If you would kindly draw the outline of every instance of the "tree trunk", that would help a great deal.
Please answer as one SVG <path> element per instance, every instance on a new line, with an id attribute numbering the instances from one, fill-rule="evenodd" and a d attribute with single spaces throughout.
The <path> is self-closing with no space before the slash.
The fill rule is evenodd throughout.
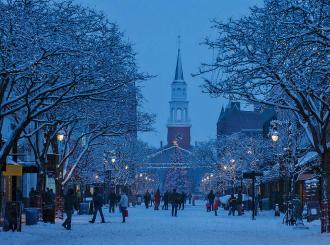
<path id="1" fill-rule="evenodd" d="M 324 233 L 330 233 L 330 152 L 328 149 L 322 156 L 321 162 L 322 170 L 323 170 L 321 176 L 321 202 L 320 206 L 321 210 L 321 232 Z"/>

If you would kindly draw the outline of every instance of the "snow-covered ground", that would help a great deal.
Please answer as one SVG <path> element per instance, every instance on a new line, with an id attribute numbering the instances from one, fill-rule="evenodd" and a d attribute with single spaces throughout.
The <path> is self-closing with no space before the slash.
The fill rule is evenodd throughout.
<path id="1" fill-rule="evenodd" d="M 37 245 L 41 244 L 50 245 L 92 244 L 99 245 L 107 245 L 111 244 L 118 245 L 145 245 L 172 244 L 187 245 L 204 244 L 211 245 L 215 244 L 228 245 L 238 245 L 242 244 L 247 245 L 251 244 L 256 245 L 280 245 L 307 245 L 318 244 L 316 245 L 330 244 L 330 235 L 326 234 L 320 234 L 320 230 L 319 223 L 307 224 L 310 230 L 296 230 L 281 224 L 282 219 L 274 217 L 272 212 L 264 212 L 254 221 L 252 221 L 249 213 L 239 217 L 227 216 L 227 211 L 221 210 L 217 217 L 212 213 L 206 213 L 203 203 L 201 205 L 193 207 L 188 204 L 185 210 L 178 213 L 178 217 L 171 217 L 170 211 L 156 211 L 142 207 L 129 208 L 129 216 L 126 224 L 121 223 L 121 218 L 119 213 L 109 215 L 105 209 L 106 221 L 111 223 L 101 224 L 99 216 L 95 224 L 87 223 L 91 216 L 81 216 L 75 215 L 73 218 L 73 226 L 71 231 L 64 230 L 59 220 L 55 225 L 40 223 L 35 226 L 23 226 L 23 230 L 21 233 L 11 232 L 0 232 L 0 245 Z"/>

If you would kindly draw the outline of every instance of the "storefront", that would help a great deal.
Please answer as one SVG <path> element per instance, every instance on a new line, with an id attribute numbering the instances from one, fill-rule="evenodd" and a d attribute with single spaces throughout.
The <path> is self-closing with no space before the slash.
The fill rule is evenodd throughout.
<path id="1" fill-rule="evenodd" d="M 28 191 L 35 183 L 31 185 L 31 181 L 25 181 L 31 179 L 31 175 L 37 173 L 39 169 L 33 164 L 20 162 L 18 163 L 14 163 L 11 158 L 9 158 L 5 167 L 5 171 L 1 172 L 0 179 L 0 184 L 1 182 L 0 189 L 1 193 L 0 194 L 0 216 L 1 218 L 0 223 L 1 223 L 4 212 L 5 207 L 7 202 L 17 201 L 21 202 L 26 205 L 28 197 Z"/>

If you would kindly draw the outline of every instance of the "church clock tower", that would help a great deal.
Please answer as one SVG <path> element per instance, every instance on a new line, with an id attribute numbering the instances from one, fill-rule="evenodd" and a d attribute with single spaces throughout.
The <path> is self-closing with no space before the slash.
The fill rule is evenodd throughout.
<path id="1" fill-rule="evenodd" d="M 188 107 L 189 103 L 187 99 L 187 85 L 184 80 L 181 59 L 181 51 L 179 46 L 176 67 L 174 80 L 171 85 L 171 101 L 169 102 L 170 108 L 170 115 L 167 126 L 168 130 L 167 139 L 169 147 L 176 144 L 185 149 L 188 149 L 190 146 L 190 131 L 191 125 L 190 123 Z"/>

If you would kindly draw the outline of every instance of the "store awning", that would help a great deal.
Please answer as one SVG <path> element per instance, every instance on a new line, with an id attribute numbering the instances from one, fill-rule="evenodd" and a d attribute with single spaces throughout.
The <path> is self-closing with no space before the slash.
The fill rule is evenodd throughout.
<path id="1" fill-rule="evenodd" d="M 35 162 L 33 161 L 22 161 L 18 160 L 17 162 L 14 161 L 11 156 L 8 156 L 6 160 L 7 164 L 6 165 L 6 170 L 4 173 L 4 176 L 20 176 L 25 173 L 39 173 L 39 168 Z M 18 172 L 22 172 L 22 174 L 18 175 L 16 175 L 20 173 Z M 8 175 L 5 175 L 5 172 L 7 172 Z M 10 169 L 8 172 L 8 168 Z"/>
<path id="2" fill-rule="evenodd" d="M 299 175 L 297 180 L 300 181 L 304 181 L 312 179 L 317 177 L 317 175 L 313 173 L 303 173 Z"/>
<path id="3" fill-rule="evenodd" d="M 23 169 L 22 165 L 14 164 L 7 164 L 6 167 L 6 171 L 3 172 L 3 176 L 22 176 L 23 173 Z"/>

